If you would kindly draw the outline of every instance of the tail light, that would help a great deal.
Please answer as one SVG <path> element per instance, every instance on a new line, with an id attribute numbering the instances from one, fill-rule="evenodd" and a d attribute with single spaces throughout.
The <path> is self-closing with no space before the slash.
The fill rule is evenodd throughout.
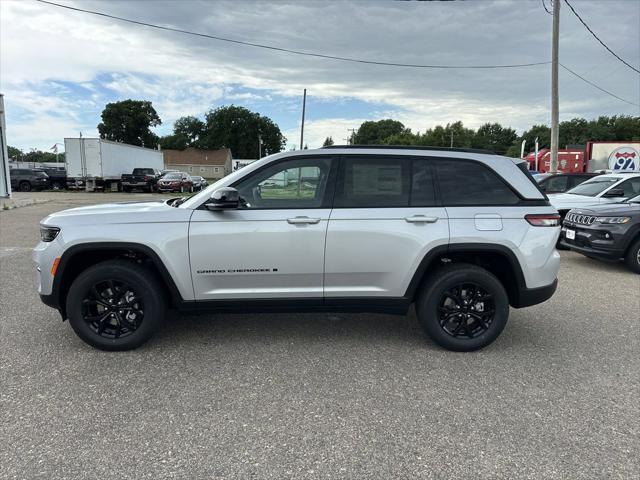
<path id="1" fill-rule="evenodd" d="M 561 218 L 559 214 L 529 214 L 525 215 L 525 219 L 533 226 L 544 227 L 556 227 L 560 225 Z"/>

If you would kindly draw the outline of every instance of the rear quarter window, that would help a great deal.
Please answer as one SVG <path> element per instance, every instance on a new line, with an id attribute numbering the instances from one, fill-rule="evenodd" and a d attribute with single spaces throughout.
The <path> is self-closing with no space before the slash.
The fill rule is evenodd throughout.
<path id="1" fill-rule="evenodd" d="M 514 205 L 519 203 L 520 199 L 511 189 L 497 174 L 487 167 L 477 162 L 465 160 L 438 160 L 434 162 L 436 169 L 440 193 L 444 206 L 505 205 Z"/>

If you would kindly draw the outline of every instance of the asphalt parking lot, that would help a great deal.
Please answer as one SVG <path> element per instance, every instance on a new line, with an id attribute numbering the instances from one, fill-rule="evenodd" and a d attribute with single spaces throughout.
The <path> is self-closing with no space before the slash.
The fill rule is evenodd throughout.
<path id="1" fill-rule="evenodd" d="M 30 249 L 38 242 L 38 221 L 50 212 L 83 204 L 150 198 L 150 194 L 42 193 L 33 195 L 47 202 L 0 212 L 0 478 L 439 478 L 637 478 L 640 474 L 640 278 L 620 265 L 598 262 L 570 252 L 563 252 L 558 293 L 547 303 L 522 310 L 513 310 L 506 330 L 496 342 L 480 352 L 461 354 L 442 350 L 423 337 L 413 313 L 407 317 L 366 314 L 171 315 L 162 331 L 140 350 L 111 354 L 90 348 L 75 336 L 68 324 L 38 300 Z"/>

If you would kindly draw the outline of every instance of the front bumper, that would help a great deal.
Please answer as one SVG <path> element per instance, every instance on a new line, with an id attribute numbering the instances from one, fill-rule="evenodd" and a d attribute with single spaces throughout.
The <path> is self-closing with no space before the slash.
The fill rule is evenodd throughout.
<path id="1" fill-rule="evenodd" d="M 629 229 L 629 225 L 586 226 L 565 222 L 561 230 L 560 239 L 560 245 L 582 254 L 607 260 L 617 260 L 625 256 L 626 236 Z M 567 229 L 575 231 L 575 238 L 571 239 L 567 238 L 566 233 Z"/>

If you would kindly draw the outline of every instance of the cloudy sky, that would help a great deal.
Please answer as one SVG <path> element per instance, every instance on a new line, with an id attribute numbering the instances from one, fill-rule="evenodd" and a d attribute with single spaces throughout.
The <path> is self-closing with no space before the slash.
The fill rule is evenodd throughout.
<path id="1" fill-rule="evenodd" d="M 241 105 L 274 119 L 288 138 L 289 148 L 299 143 L 302 88 L 308 88 L 306 140 L 310 148 L 319 146 L 327 135 L 339 143 L 365 119 L 396 118 L 415 131 L 459 120 L 472 127 L 495 120 L 520 131 L 535 123 L 549 123 L 550 66 L 495 70 L 429 70 L 348 63 L 247 47 L 134 25 L 25 0 L 0 0 L 0 90 L 5 96 L 8 144 L 24 148 L 48 149 L 66 136 L 96 136 L 101 112 L 106 103 L 129 98 L 151 100 L 164 124 L 155 133 L 169 134 L 174 120 L 187 114 L 202 117 L 209 109 L 228 104 Z M 295 50 L 387 62 L 470 65 L 542 62 L 550 59 L 551 16 L 546 13 L 540 0 L 472 0 L 452 2 L 332 1 L 261 2 L 243 1 L 161 1 L 143 0 L 79 1 L 57 0 L 61 3 L 146 22 Z M 632 103 L 640 104 L 640 76 L 605 51 L 562 3 L 560 61 L 574 71 Z M 572 5 L 610 48 L 636 67 L 640 64 L 640 0 L 571 0 Z M 639 115 L 640 108 L 608 96 L 562 70 L 560 74 L 561 119 L 619 114 Z"/>

